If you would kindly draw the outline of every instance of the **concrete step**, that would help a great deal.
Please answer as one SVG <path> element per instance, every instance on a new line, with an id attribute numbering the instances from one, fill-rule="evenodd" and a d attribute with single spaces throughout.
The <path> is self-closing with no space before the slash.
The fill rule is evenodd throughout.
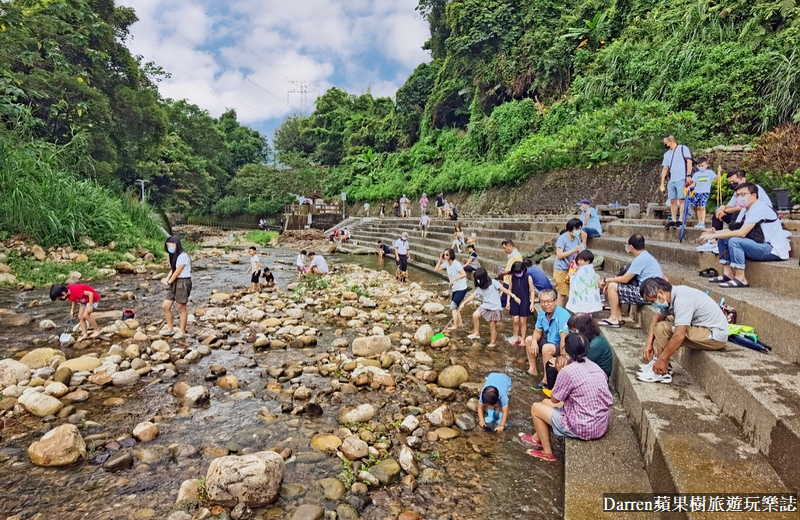
<path id="1" fill-rule="evenodd" d="M 655 493 L 737 493 L 753 487 L 764 493 L 788 492 L 788 488 L 764 456 L 741 438 L 738 429 L 706 395 L 703 389 L 675 362 L 673 383 L 669 385 L 639 382 L 636 377 L 646 336 L 644 331 L 626 328 L 603 331 L 613 347 L 615 362 L 612 378 L 642 449 L 648 476 Z M 721 513 L 718 518 L 729 518 Z"/>
<path id="2" fill-rule="evenodd" d="M 654 520 L 658 518 L 658 513 L 643 513 L 639 514 L 602 512 L 602 498 L 604 493 L 652 493 L 653 489 L 644 468 L 644 463 L 637 439 L 631 427 L 619 397 L 615 395 L 615 400 L 607 433 L 603 438 L 589 442 L 569 438 L 565 442 L 564 477 L 564 520 L 582 520 L 595 518 L 624 520 L 632 518 Z"/>

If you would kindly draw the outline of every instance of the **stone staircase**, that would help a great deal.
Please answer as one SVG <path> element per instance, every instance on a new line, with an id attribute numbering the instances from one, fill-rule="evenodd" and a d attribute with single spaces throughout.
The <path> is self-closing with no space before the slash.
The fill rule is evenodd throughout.
<path id="1" fill-rule="evenodd" d="M 651 307 L 631 308 L 624 328 L 604 331 L 614 350 L 615 364 L 611 382 L 619 396 L 608 435 L 602 440 L 589 443 L 571 440 L 566 443 L 565 468 L 565 518 L 615 518 L 599 511 L 603 492 L 767 493 L 800 491 L 800 328 L 800 268 L 796 257 L 784 262 L 747 264 L 750 289 L 721 289 L 697 275 L 702 268 L 719 267 L 717 256 L 694 250 L 702 230 L 687 227 L 684 244 L 678 242 L 679 229 L 664 229 L 663 221 L 620 219 L 604 224 L 604 236 L 589 240 L 589 248 L 606 259 L 600 277 L 614 274 L 631 259 L 623 250 L 628 236 L 636 232 L 646 236 L 646 247 L 661 263 L 672 284 L 693 286 L 705 291 L 718 302 L 722 297 L 737 310 L 739 323 L 755 326 L 761 340 L 774 348 L 768 355 L 730 344 L 721 352 L 704 352 L 682 348 L 674 358 L 674 382 L 669 385 L 642 383 L 635 378 L 653 311 Z M 480 263 L 491 273 L 507 262 L 500 245 L 503 239 L 511 238 L 525 256 L 544 244 L 553 242 L 569 215 L 530 219 L 459 219 L 466 237 L 475 232 Z M 451 245 L 454 222 L 433 220 L 427 237 L 421 240 L 417 219 L 385 218 L 351 225 L 352 247 L 373 249 L 379 239 L 391 245 L 401 232 L 408 231 L 413 266 L 432 270 L 441 251 Z M 790 221 L 793 251 L 800 256 L 800 226 Z M 551 276 L 553 261 L 551 256 L 540 265 Z M 686 513 L 675 518 L 705 518 L 702 514 Z M 797 518 L 771 513 L 762 518 Z M 727 518 L 726 514 L 714 514 L 710 518 Z M 747 518 L 759 518 L 757 513 L 749 513 Z"/>

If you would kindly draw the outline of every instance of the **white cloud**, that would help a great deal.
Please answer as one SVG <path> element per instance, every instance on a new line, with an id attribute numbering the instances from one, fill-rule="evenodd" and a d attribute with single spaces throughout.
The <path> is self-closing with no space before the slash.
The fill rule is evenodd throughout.
<path id="1" fill-rule="evenodd" d="M 312 110 L 314 97 L 332 85 L 357 93 L 370 89 L 373 94 L 392 96 L 418 64 L 429 60 L 429 54 L 420 48 L 428 35 L 427 23 L 415 12 L 416 0 L 296 0 L 287 2 L 256 0 L 231 0 L 222 3 L 209 0 L 119 0 L 122 4 L 135 8 L 140 20 L 131 27 L 132 39 L 127 42 L 133 52 L 161 66 L 173 76 L 158 86 L 163 96 L 178 99 L 185 98 L 217 116 L 228 107 L 235 107 L 241 121 L 259 127 L 267 120 L 284 117 L 300 109 L 300 95 L 287 96 L 287 91 L 298 89 L 288 80 L 313 81 L 316 92 L 309 93 L 308 110 Z"/>

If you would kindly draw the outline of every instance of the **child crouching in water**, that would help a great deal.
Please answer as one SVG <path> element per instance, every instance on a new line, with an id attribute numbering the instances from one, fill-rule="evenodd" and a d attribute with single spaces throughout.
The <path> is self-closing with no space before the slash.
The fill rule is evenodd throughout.
<path id="1" fill-rule="evenodd" d="M 494 372 L 488 375 L 480 396 L 478 406 L 478 421 L 480 426 L 489 429 L 499 432 L 503 431 L 508 417 L 509 399 L 508 395 L 511 387 L 511 378 L 507 375 Z M 486 414 L 484 417 L 484 410 L 486 410 Z"/>
<path id="2" fill-rule="evenodd" d="M 576 257 L 576 262 L 578 269 L 576 273 L 570 276 L 569 287 L 569 298 L 566 307 L 571 313 L 584 313 L 590 316 L 595 312 L 601 311 L 603 307 L 597 282 L 597 276 L 593 266 L 594 256 L 592 252 L 587 249 L 578 253 Z"/>
<path id="3" fill-rule="evenodd" d="M 78 317 L 82 333 L 81 337 L 77 341 L 83 341 L 90 338 L 96 338 L 100 336 L 101 332 L 92 314 L 93 310 L 96 309 L 101 296 L 91 286 L 84 284 L 73 284 L 68 286 L 60 285 L 55 285 L 50 288 L 50 297 L 52 301 L 58 300 L 69 300 L 71 303 L 70 318 L 74 318 L 76 304 L 79 305 Z M 93 334 L 89 337 L 88 328 L 89 324 L 93 329 Z"/>
<path id="4" fill-rule="evenodd" d="M 482 304 L 472 315 L 474 332 L 467 337 L 474 340 L 480 339 L 480 316 L 489 322 L 490 340 L 488 347 L 495 347 L 497 333 L 496 326 L 497 322 L 503 319 L 503 310 L 500 296 L 500 292 L 505 293 L 518 304 L 522 303 L 520 298 L 512 293 L 496 280 L 491 280 L 485 269 L 480 268 L 475 271 L 474 278 L 476 290 L 465 299 L 458 307 L 459 312 L 470 302 L 478 296 L 482 298 Z"/>

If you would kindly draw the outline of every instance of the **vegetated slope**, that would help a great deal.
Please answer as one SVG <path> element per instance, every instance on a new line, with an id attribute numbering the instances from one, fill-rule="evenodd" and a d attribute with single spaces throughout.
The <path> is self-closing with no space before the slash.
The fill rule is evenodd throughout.
<path id="1" fill-rule="evenodd" d="M 518 185 L 530 176 L 565 167 L 648 161 L 661 156 L 661 137 L 670 132 L 691 146 L 748 141 L 779 124 L 800 119 L 800 5 L 793 1 L 691 0 L 581 0 L 421 0 L 418 9 L 429 20 L 432 61 L 417 68 L 393 100 L 330 90 L 318 99 L 315 111 L 307 118 L 291 118 L 276 133 L 275 146 L 279 157 L 303 158 L 324 174 L 326 190 L 331 196 L 345 190 L 351 200 L 367 200 L 438 191 L 480 190 L 499 185 Z"/>

